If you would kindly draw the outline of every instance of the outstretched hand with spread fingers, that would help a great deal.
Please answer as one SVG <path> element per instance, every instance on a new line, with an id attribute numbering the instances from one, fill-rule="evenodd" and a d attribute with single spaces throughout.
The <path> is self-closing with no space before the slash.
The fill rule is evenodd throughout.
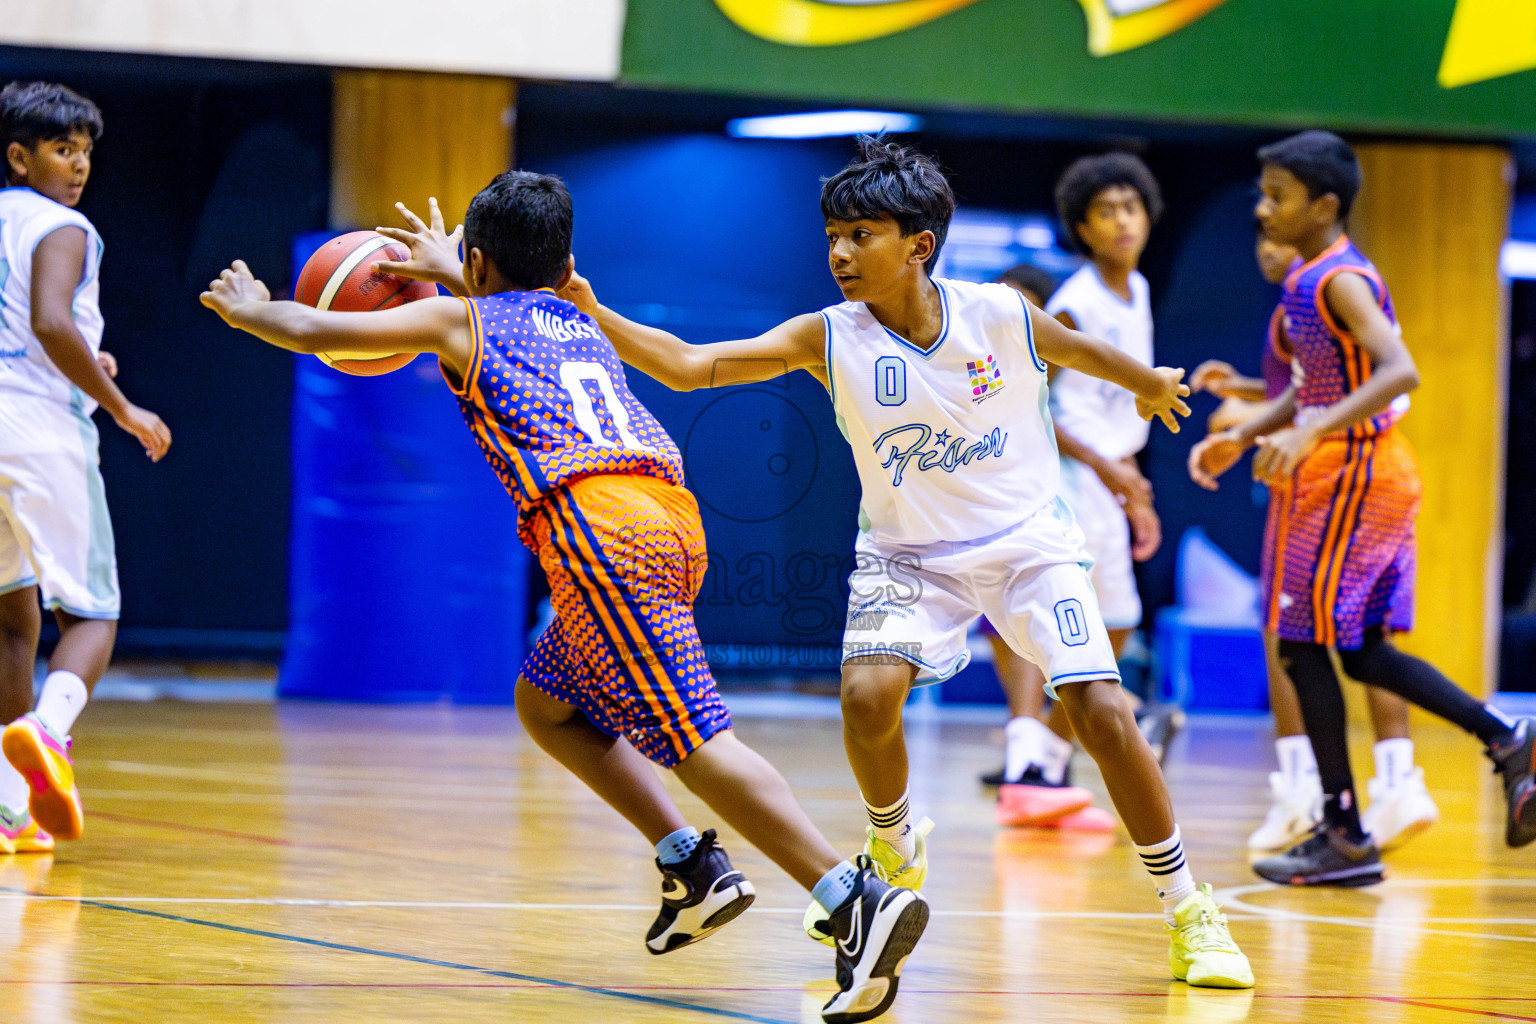
<path id="1" fill-rule="evenodd" d="M 441 284 L 457 293 L 462 291 L 462 262 L 459 255 L 464 229 L 461 224 L 448 234 L 437 200 L 432 196 L 429 201 L 429 223 L 425 223 L 401 202 L 395 204 L 410 229 L 382 226 L 375 229 L 379 234 L 407 245 L 411 255 L 408 261 L 377 261 L 372 266 L 373 271 Z"/>

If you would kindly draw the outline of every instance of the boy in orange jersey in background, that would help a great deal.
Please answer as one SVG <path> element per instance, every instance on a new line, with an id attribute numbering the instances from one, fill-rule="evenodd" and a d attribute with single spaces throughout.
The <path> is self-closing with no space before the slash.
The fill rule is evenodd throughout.
<path id="1" fill-rule="evenodd" d="M 465 217 L 463 269 L 434 205 L 431 227 L 406 213 L 413 232 L 390 231 L 412 244 L 413 261 L 399 269 L 438 279 L 467 298 L 433 298 L 370 314 L 323 312 L 291 302 L 270 302 L 267 290 L 238 260 L 201 298 L 230 324 L 291 351 L 429 352 L 436 356 L 477 443 L 518 506 L 518 535 L 538 556 L 551 585 L 557 618 L 540 637 L 516 685 L 516 704 L 529 735 L 654 843 L 663 881 L 662 910 L 646 938 L 648 950 L 659 955 L 703 938 L 744 911 L 754 898 L 753 887 L 731 864 L 711 829 L 701 834 L 686 822 L 651 765 L 669 768 L 695 794 L 811 892 L 835 938 L 838 991 L 822 1010 L 830 1024 L 868 1020 L 889 1008 L 906 958 L 925 928 L 929 908 L 915 892 L 885 883 L 865 859 L 842 861 L 802 811 L 780 773 L 736 738 L 710 672 L 691 614 L 707 560 L 697 505 L 683 485 L 679 451 L 661 426 L 629 391 L 615 350 L 593 320 L 553 293 L 572 275 L 570 195 L 559 178 L 512 170 L 498 177 L 473 200 Z M 429 249 L 438 260 L 414 259 Z"/>
<path id="2" fill-rule="evenodd" d="M 1273 852 L 1287 849 L 1312 831 L 1321 815 L 1322 794 L 1315 759 L 1292 683 L 1279 661 L 1278 639 L 1272 629 L 1263 632 L 1278 771 L 1269 774 L 1273 801 L 1264 821 L 1247 839 L 1250 851 Z M 1438 810 L 1426 787 L 1422 769 L 1416 768 L 1406 700 L 1376 686 L 1366 690 L 1375 736 L 1376 777 L 1368 784 L 1370 802 L 1361 822 L 1384 852 L 1429 828 L 1438 818 Z M 1208 390 L 1224 400 L 1207 424 L 1211 434 L 1237 427 L 1259 413 L 1263 402 L 1276 400 L 1291 386 L 1292 354 L 1283 326 L 1284 303 L 1272 313 L 1261 358 L 1262 373 L 1259 379 L 1241 377 L 1229 363 L 1208 359 L 1191 377 L 1192 390 Z M 1281 285 L 1297 258 L 1296 249 L 1271 241 L 1259 233 L 1255 254 L 1262 276 L 1272 284 Z M 1270 488 L 1261 575 L 1272 574 L 1274 548 L 1285 503 L 1281 488 Z M 1202 478 L 1196 466 L 1193 478 L 1203 486 L 1214 489 L 1215 481 Z"/>
<path id="3" fill-rule="evenodd" d="M 1206 438 L 1190 453 L 1191 474 L 1213 480 L 1257 443 L 1254 477 L 1279 488 L 1284 508 L 1273 552 L 1273 572 L 1263 579 L 1267 623 L 1279 636 L 1279 657 L 1296 690 L 1324 792 L 1322 819 L 1312 835 L 1283 854 L 1255 862 L 1254 871 L 1270 881 L 1299 885 L 1370 885 L 1383 878 L 1376 842 L 1362 826 L 1348 754 L 1344 701 L 1328 648 L 1336 646 L 1343 671 L 1356 680 L 1389 690 L 1478 737 L 1503 780 L 1506 799 L 1506 842 L 1514 848 L 1536 841 L 1536 719 L 1513 721 L 1460 689 L 1430 664 L 1395 648 L 1386 632 L 1410 621 L 1415 561 L 1414 523 L 1422 489 L 1413 448 L 1395 425 L 1402 412 L 1393 402 L 1419 384 L 1418 372 L 1397 328 L 1391 298 L 1380 275 L 1344 232 L 1344 223 L 1362 181 L 1359 163 L 1345 141 L 1328 132 L 1308 131 L 1259 150 L 1261 195 L 1255 213 L 1267 238 L 1296 248 L 1300 260 L 1283 282 L 1284 326 L 1296 368 L 1295 383 L 1245 425 Z"/>

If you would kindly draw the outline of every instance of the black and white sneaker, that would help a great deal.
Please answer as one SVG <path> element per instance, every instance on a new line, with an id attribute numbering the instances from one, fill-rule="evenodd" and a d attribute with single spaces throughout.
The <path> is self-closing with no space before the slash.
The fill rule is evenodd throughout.
<path id="1" fill-rule="evenodd" d="M 983 784 L 995 786 L 1010 785 L 1021 785 L 1048 788 L 1068 788 L 1072 786 L 1070 764 L 1064 769 L 1061 781 L 1053 783 L 1046 780 L 1039 765 L 1030 764 L 1019 778 L 1010 780 L 1005 777 L 1005 769 L 1001 768 L 993 772 L 978 777 Z"/>
<path id="2" fill-rule="evenodd" d="M 978 777 L 981 784 L 989 786 L 999 786 L 1007 782 L 1005 767 L 999 767 L 998 769 L 988 772 L 982 774 Z"/>
<path id="3" fill-rule="evenodd" d="M 1289 885 L 1328 885 L 1346 887 L 1366 886 L 1382 882 L 1384 875 L 1378 850 L 1373 839 L 1368 835 L 1358 843 L 1347 838 L 1344 829 L 1320 824 L 1309 837 L 1282 854 L 1256 861 L 1252 865 L 1257 874 L 1268 881 Z"/>
<path id="4" fill-rule="evenodd" d="M 900 976 L 907 959 L 925 929 L 930 909 L 918 892 L 890 885 L 880 878 L 867 854 L 857 857 L 859 872 L 853 893 L 817 927 L 836 939 L 836 977 L 840 991 L 823 1006 L 822 1017 L 829 1024 L 847 1024 L 869 1020 L 884 1013 L 895 999 Z"/>
<path id="5" fill-rule="evenodd" d="M 661 911 L 646 935 L 646 946 L 652 954 L 664 954 L 707 937 L 745 911 L 755 900 L 755 890 L 743 874 L 734 868 L 716 838 L 715 829 L 703 831 L 697 846 L 685 861 L 674 865 L 656 864 L 663 874 Z"/>
<path id="6" fill-rule="evenodd" d="M 1186 714 L 1178 705 L 1146 703 L 1137 708 L 1135 714 L 1138 727 L 1152 749 L 1160 765 L 1164 764 L 1169 749 L 1174 739 L 1183 729 L 1187 720 Z"/>
<path id="7" fill-rule="evenodd" d="M 1521 718 L 1507 740 L 1490 746 L 1487 754 L 1495 762 L 1495 770 L 1503 776 L 1507 802 L 1506 844 L 1513 848 L 1523 847 L 1536 840 L 1536 719 Z"/>

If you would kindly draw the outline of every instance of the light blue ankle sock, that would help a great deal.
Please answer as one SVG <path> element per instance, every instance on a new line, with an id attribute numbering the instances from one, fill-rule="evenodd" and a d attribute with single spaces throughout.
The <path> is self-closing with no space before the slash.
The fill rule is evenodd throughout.
<path id="1" fill-rule="evenodd" d="M 829 915 L 852 895 L 858 876 L 858 870 L 851 862 L 844 860 L 831 869 L 814 885 L 811 894 L 814 899 Z"/>
<path id="2" fill-rule="evenodd" d="M 690 826 L 686 826 L 668 835 L 655 845 L 655 850 L 658 861 L 664 865 L 674 865 L 685 861 L 698 845 L 701 839 L 700 831 Z"/>

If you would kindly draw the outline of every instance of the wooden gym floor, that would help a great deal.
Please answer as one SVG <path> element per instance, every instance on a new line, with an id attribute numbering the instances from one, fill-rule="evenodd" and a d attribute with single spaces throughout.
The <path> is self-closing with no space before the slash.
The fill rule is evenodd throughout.
<path id="1" fill-rule="evenodd" d="M 657 905 L 658 879 L 644 841 L 524 738 L 510 709 L 99 701 L 76 728 L 76 751 L 89 822 L 85 838 L 51 856 L 0 857 L 0 1020 L 22 1024 L 152 1022 L 814 1022 L 831 989 L 831 953 L 798 933 L 806 895 L 729 832 L 724 843 L 759 888 L 757 907 L 707 942 L 661 959 L 646 954 L 641 941 Z M 1506 851 L 1495 782 L 1474 744 L 1447 729 L 1420 729 L 1418 749 L 1443 821 L 1390 859 L 1390 880 L 1370 890 L 1283 890 L 1258 882 L 1245 865 L 1243 839 L 1267 805 L 1268 731 L 1259 719 L 1199 720 L 1175 749 L 1168 771 L 1197 876 L 1216 885 L 1259 978 L 1253 993 L 1191 990 L 1167 975 L 1166 941 L 1149 884 L 1126 839 L 995 828 L 988 794 L 974 779 L 1000 756 L 993 718 L 917 711 L 909 726 L 916 808 L 936 819 L 928 887 L 935 918 L 907 970 L 890 1022 L 1405 1022 L 1536 1021 L 1536 849 Z M 861 843 L 861 810 L 844 760 L 839 725 L 825 701 L 738 701 L 738 732 L 784 770 L 816 820 L 850 853 Z M 1079 756 L 1077 779 L 1103 794 L 1095 768 Z M 691 821 L 712 824 L 702 807 L 682 794 Z"/>

